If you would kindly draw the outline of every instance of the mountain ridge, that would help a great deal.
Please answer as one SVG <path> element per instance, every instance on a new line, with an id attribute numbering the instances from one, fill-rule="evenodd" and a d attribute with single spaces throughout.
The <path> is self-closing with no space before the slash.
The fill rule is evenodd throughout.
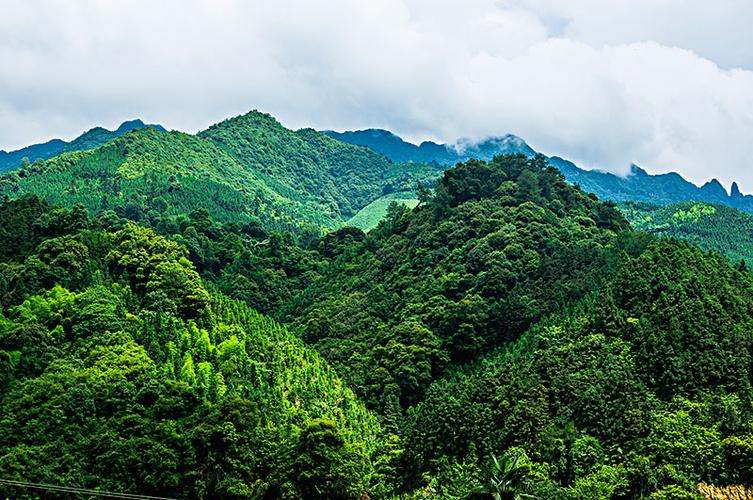
<path id="1" fill-rule="evenodd" d="M 733 183 L 730 194 L 715 177 L 700 187 L 686 180 L 678 173 L 651 174 L 637 165 L 632 165 L 629 174 L 625 177 L 597 169 L 587 170 L 566 159 L 554 155 L 547 158 L 550 164 L 559 169 L 571 183 L 580 185 L 584 190 L 594 193 L 601 199 L 618 202 L 646 202 L 665 205 L 686 201 L 717 203 L 753 213 L 753 196 L 742 194 L 737 183 Z M 325 131 L 328 135 L 342 141 L 371 147 L 393 159 L 398 158 L 402 161 L 434 162 L 446 166 L 473 158 L 489 161 L 495 155 L 517 153 L 532 157 L 538 153 L 522 139 L 512 134 L 487 138 L 480 141 L 462 139 L 453 144 L 439 144 L 432 142 L 424 142 L 417 146 L 388 131 L 380 129 L 339 132 Z"/>
<path id="2" fill-rule="evenodd" d="M 50 159 L 63 153 L 92 149 L 135 129 L 152 128 L 162 132 L 167 130 L 160 124 L 146 124 L 140 118 L 125 121 L 112 131 L 100 126 L 91 128 L 69 142 L 56 138 L 43 143 L 34 144 L 15 150 L 10 151 L 0 150 L 0 173 L 11 171 L 21 166 L 25 158 L 30 162 Z"/>
<path id="3" fill-rule="evenodd" d="M 112 210 L 118 215 L 137 221 L 158 216 L 150 213 L 150 199 L 159 198 L 166 202 L 166 211 L 176 214 L 205 208 L 217 220 L 245 223 L 256 221 L 268 227 L 292 229 L 310 224 L 323 228 L 338 228 L 362 208 L 386 192 L 413 189 L 417 181 L 424 177 L 432 179 L 439 175 L 436 167 L 396 164 L 374 150 L 338 141 L 312 129 L 289 130 L 270 115 L 253 111 L 218 123 L 195 135 L 178 132 L 161 132 L 153 127 L 140 128 L 141 122 L 126 122 L 119 131 L 128 131 L 98 147 L 85 147 L 99 142 L 107 131 L 93 129 L 79 139 L 83 151 L 65 152 L 48 160 L 35 162 L 0 178 L 0 193 L 16 197 L 33 191 L 51 202 L 69 206 L 80 203 L 96 214 Z"/>

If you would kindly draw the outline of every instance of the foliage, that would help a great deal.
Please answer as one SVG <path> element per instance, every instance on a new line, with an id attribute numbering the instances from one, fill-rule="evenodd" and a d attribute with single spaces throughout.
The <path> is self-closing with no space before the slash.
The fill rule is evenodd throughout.
<path id="1" fill-rule="evenodd" d="M 621 210 L 634 228 L 656 234 L 686 240 L 708 250 L 716 250 L 725 255 L 730 261 L 737 263 L 742 260 L 753 264 L 753 215 L 725 206 L 694 202 L 686 202 L 663 206 L 635 203 L 620 205 Z"/>
<path id="2" fill-rule="evenodd" d="M 527 498 L 536 498 L 535 496 L 524 493 L 529 483 L 528 475 L 529 469 L 525 465 L 521 464 L 521 454 L 516 454 L 507 453 L 498 459 L 494 454 L 492 458 L 493 467 L 490 468 L 489 474 L 486 480 L 487 484 L 482 492 L 490 494 L 496 500 L 510 499 L 515 500 L 521 500 Z"/>
<path id="3" fill-rule="evenodd" d="M 597 202 L 566 184 L 560 175 L 539 159 L 514 156 L 498 158 L 491 163 L 473 161 L 450 170 L 437 185 L 436 194 L 412 212 L 396 207 L 378 227 L 336 253 L 318 280 L 286 305 L 278 317 L 286 319 L 335 366 L 371 407 L 391 412 L 419 401 L 430 382 L 442 374 L 449 364 L 466 362 L 504 342 L 518 337 L 536 320 L 582 294 L 603 264 L 599 250 L 610 243 L 618 230 L 628 226 L 615 209 Z"/>
<path id="4" fill-rule="evenodd" d="M 0 321 L 0 470 L 5 478 L 156 495 L 200 498 L 278 496 L 297 497 L 317 491 L 324 497 L 358 498 L 384 471 L 374 464 L 391 465 L 381 458 L 385 442 L 378 423 L 320 357 L 276 323 L 218 292 L 206 289 L 187 257 L 187 249 L 145 228 L 129 224 L 114 233 L 79 231 L 60 243 L 67 247 L 79 245 L 95 259 L 65 287 L 26 282 L 27 299 L 9 306 Z M 41 263 L 53 237 L 44 240 L 23 259 L 23 268 Z M 78 261 L 67 259 L 55 265 L 67 273 L 77 272 Z M 3 493 L 18 498 L 19 491 L 7 490 Z"/>
<path id="5" fill-rule="evenodd" d="M 601 202 L 571 185 L 541 157 L 512 156 L 462 163 L 447 171 L 431 190 L 418 186 L 416 208 L 390 203 L 383 220 L 370 232 L 347 226 L 325 234 L 297 218 L 334 225 L 397 178 L 395 164 L 362 176 L 347 165 L 361 149 L 335 147 L 312 131 L 286 132 L 270 118 L 251 114 L 196 136 L 140 130 L 87 153 L 76 153 L 30 166 L 3 180 L 11 195 L 0 204 L 0 475 L 5 478 L 184 498 L 469 498 L 483 489 L 486 495 L 573 499 L 630 498 L 696 498 L 700 491 L 744 491 L 753 476 L 753 276 L 746 265 L 731 265 L 723 256 L 682 241 L 634 231 L 613 204 Z M 673 226 L 702 225 L 727 213 L 724 208 L 691 205 L 672 211 Z M 335 178 L 347 178 L 349 187 L 314 187 Z M 106 191 L 106 208 L 89 202 Z M 285 176 L 292 172 L 311 174 L 313 181 Z M 229 197 L 212 199 L 210 184 Z M 7 488 L 1 494 L 23 498 L 23 492 Z M 55 195 L 60 185 L 76 188 Z"/>

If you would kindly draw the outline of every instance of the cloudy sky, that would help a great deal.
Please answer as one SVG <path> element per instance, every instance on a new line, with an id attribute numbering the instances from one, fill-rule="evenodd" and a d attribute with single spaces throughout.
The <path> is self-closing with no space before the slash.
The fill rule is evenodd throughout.
<path id="1" fill-rule="evenodd" d="M 716 176 L 727 186 L 736 179 L 744 192 L 753 192 L 753 7 L 751 0 L 373 0 L 244 0 L 158 0 L 104 1 L 0 0 L 0 149 L 10 150 L 54 137 L 71 138 L 98 124 L 111 128 L 133 117 L 194 133 L 221 119 L 256 108 L 273 114 L 287 126 L 326 129 L 387 128 L 411 140 L 435 139 L 443 141 L 515 133 L 544 153 L 561 155 L 581 165 L 625 173 L 632 161 L 652 172 L 678 171 L 697 184 Z"/>

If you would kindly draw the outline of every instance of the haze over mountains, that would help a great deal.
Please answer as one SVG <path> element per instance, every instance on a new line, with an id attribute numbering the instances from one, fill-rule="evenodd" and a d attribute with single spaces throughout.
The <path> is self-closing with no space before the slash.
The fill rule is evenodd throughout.
<path id="1" fill-rule="evenodd" d="M 563 173 L 569 182 L 580 185 L 584 191 L 594 193 L 601 199 L 622 202 L 628 201 L 645 202 L 663 205 L 685 201 L 699 201 L 726 205 L 753 213 L 753 196 L 741 194 L 737 183 L 733 183 L 729 195 L 717 179 L 713 179 L 700 187 L 684 179 L 679 173 L 672 173 L 653 175 L 633 164 L 629 175 L 623 177 L 607 172 L 583 169 L 563 158 L 553 156 L 548 158 L 549 162 Z M 446 167 L 473 158 L 487 160 L 498 154 L 523 154 L 530 157 L 537 154 L 524 140 L 513 135 L 489 138 L 479 141 L 462 140 L 452 145 L 424 142 L 419 145 L 410 144 L 389 131 L 380 129 L 340 132 L 328 131 L 324 132 L 342 141 L 370 147 L 384 154 L 395 162 L 435 162 Z"/>

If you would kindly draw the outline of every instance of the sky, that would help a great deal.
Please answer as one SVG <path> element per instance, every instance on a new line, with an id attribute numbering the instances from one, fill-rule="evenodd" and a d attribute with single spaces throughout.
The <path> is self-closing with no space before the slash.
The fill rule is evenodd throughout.
<path id="1" fill-rule="evenodd" d="M 535 150 L 569 159 L 581 166 L 625 174 L 633 162 L 653 173 L 676 171 L 697 184 L 716 177 L 727 187 L 736 179 L 744 193 L 753 191 L 753 3 L 749 0 L 325 0 L 132 0 L 125 2 L 98 0 L 0 0 L 0 149 L 11 150 L 56 137 L 70 139 L 99 124 L 111 129 L 131 117 L 192 133 L 222 119 L 256 109 L 270 113 L 290 128 L 308 127 L 339 130 L 384 127 L 413 142 L 429 139 L 445 142 L 513 133 L 525 139 Z"/>

